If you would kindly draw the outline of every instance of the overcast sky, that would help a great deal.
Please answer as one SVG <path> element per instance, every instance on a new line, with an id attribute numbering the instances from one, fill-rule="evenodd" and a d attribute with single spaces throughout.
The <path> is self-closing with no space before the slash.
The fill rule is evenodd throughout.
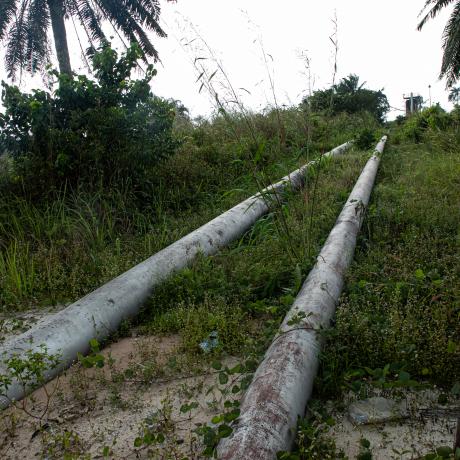
<path id="1" fill-rule="evenodd" d="M 378 2 L 374 0 L 296 0 L 278 2 L 263 0 L 180 0 L 176 3 L 162 2 L 161 24 L 169 36 L 165 39 L 154 38 L 162 63 L 157 65 L 158 74 L 152 82 L 152 89 L 158 95 L 181 100 L 194 116 L 209 114 L 212 108 L 208 92 L 204 88 L 199 92 L 201 83 L 196 81 L 199 73 L 192 63 L 199 57 L 197 64 L 206 66 L 210 74 L 217 68 L 216 59 L 221 63 L 232 85 L 247 106 L 257 110 L 274 103 L 269 77 L 273 80 L 278 104 L 297 104 L 308 91 L 309 83 L 313 90 L 328 87 L 333 80 L 334 48 L 329 38 L 334 32 L 333 18 L 337 17 L 337 33 L 338 45 L 336 81 L 351 73 L 356 73 L 369 89 L 384 89 L 393 108 L 404 109 L 403 94 L 420 94 L 428 101 L 430 84 L 432 103 L 440 102 L 443 107 L 450 109 L 444 82 L 438 80 L 442 54 L 441 45 L 442 31 L 452 8 L 447 8 L 439 17 L 427 24 L 421 33 L 416 30 L 417 16 L 426 0 L 389 0 Z M 74 69 L 81 68 L 81 54 L 72 23 L 67 22 L 71 51 L 71 61 Z M 214 86 L 224 99 L 227 83 L 219 70 L 213 78 Z M 26 89 L 43 85 L 39 76 L 32 78 L 23 74 L 20 86 Z M 310 59 L 310 79 L 307 75 L 305 56 Z M 390 114 L 390 119 L 402 112 L 394 110 Z M 201 39 L 205 40 L 211 51 L 207 50 Z M 2 66 L 0 78 L 6 79 Z"/>

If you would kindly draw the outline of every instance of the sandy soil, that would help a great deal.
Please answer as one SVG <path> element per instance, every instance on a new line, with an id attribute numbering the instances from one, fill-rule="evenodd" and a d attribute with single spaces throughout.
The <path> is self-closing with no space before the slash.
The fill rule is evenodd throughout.
<path id="1" fill-rule="evenodd" d="M 104 350 L 105 366 L 100 369 L 85 369 L 79 363 L 22 402 L 0 414 L 0 458 L 5 460 L 37 458 L 60 459 L 65 451 L 74 455 L 66 458 L 104 458 L 117 459 L 138 458 L 177 459 L 187 456 L 190 460 L 200 458 L 203 447 L 194 431 L 199 424 L 209 423 L 213 416 L 222 412 L 223 397 L 218 385 L 216 374 L 180 351 L 181 340 L 178 336 L 133 336 L 110 344 Z M 337 448 L 343 450 L 349 459 L 356 459 L 360 452 L 360 440 L 369 440 L 373 460 L 399 459 L 404 460 L 418 459 L 436 447 L 452 445 L 458 412 L 437 404 L 439 392 L 431 390 L 422 392 L 405 391 L 398 396 L 407 406 L 410 418 L 373 425 L 353 426 L 346 411 L 339 412 L 330 407 L 336 423 L 327 434 L 335 440 Z M 58 309 L 58 307 L 20 313 L 13 317 L 0 319 L 0 340 L 19 334 Z M 147 433 L 164 433 L 164 442 L 148 446 L 134 447 L 135 439 Z M 199 406 L 188 413 L 180 412 L 184 403 L 197 402 Z M 232 367 L 238 360 L 228 357 L 223 363 Z M 345 405 L 354 400 L 350 394 Z"/>
<path id="2" fill-rule="evenodd" d="M 456 425 L 456 418 L 459 414 L 459 407 L 451 404 L 441 406 L 437 403 L 439 392 L 435 389 L 422 391 L 404 391 L 397 396 L 393 395 L 392 398 L 402 401 L 409 413 L 409 417 L 396 421 L 376 424 L 354 425 L 350 420 L 347 411 L 335 412 L 333 416 L 337 424 L 330 430 L 329 434 L 335 441 L 337 448 L 342 449 L 350 459 L 355 459 L 360 452 L 360 441 L 366 438 L 369 442 L 373 460 L 387 460 L 391 459 L 406 460 L 419 459 L 426 454 L 441 446 L 452 447 Z"/>
<path id="3" fill-rule="evenodd" d="M 0 415 L 0 459 L 52 458 L 62 458 L 63 447 L 75 454 L 75 458 L 102 458 L 105 451 L 107 458 L 121 459 L 128 458 L 181 458 L 186 454 L 190 459 L 200 458 L 199 454 L 202 450 L 193 431 L 198 424 L 209 422 L 213 416 L 219 413 L 223 403 L 221 392 L 217 390 L 217 376 L 211 372 L 204 372 L 185 356 L 177 352 L 181 341 L 177 336 L 167 337 L 136 337 L 123 339 L 107 347 L 103 353 L 107 364 L 101 369 L 85 369 L 79 365 L 72 366 L 63 377 L 46 385 L 46 390 L 39 389 L 26 400 L 26 410 L 39 417 L 45 409 L 49 395 L 53 394 L 47 413 L 41 420 L 25 415 L 21 408 L 11 408 Z M 165 441 L 160 444 L 139 449 L 134 447 L 134 440 L 146 431 L 164 433 Z M 181 406 L 186 402 L 196 402 L 200 405 L 189 413 L 181 413 Z M 231 366 L 237 361 L 228 357 L 226 364 Z M 197 375 L 191 374 L 193 369 L 203 373 Z"/>

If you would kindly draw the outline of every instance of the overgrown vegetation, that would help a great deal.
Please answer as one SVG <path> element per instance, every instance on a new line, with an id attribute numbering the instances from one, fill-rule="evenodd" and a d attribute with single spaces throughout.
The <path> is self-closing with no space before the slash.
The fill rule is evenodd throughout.
<path id="1" fill-rule="evenodd" d="M 349 272 L 347 289 L 337 313 L 337 322 L 325 350 L 321 390 L 326 392 L 348 387 L 346 372 L 350 369 L 364 366 L 375 368 L 398 362 L 412 375 L 418 379 L 429 379 L 449 389 L 457 380 L 460 363 L 460 344 L 459 312 L 455 302 L 459 284 L 457 268 L 460 261 L 456 250 L 459 214 L 457 193 L 460 164 L 456 146 L 449 152 L 441 148 L 436 137 L 423 147 L 406 144 L 388 149 L 367 219 L 366 232 L 362 236 L 353 269 Z"/>
<path id="2" fill-rule="evenodd" d="M 170 156 L 178 145 L 178 140 L 173 137 L 174 104 L 154 96 L 150 89 L 150 82 L 156 72 L 152 65 L 148 66 L 144 79 L 136 80 L 129 78 L 142 54 L 140 48 L 134 45 L 119 58 L 116 52 L 107 45 L 91 56 L 95 81 L 85 76 L 72 77 L 54 72 L 50 75 L 58 80 L 53 95 L 43 90 L 36 90 L 31 94 L 21 93 L 18 87 L 3 83 L 2 100 L 6 112 L 0 115 L 0 149 L 10 155 L 14 162 L 14 173 L 2 188 L 2 194 L 8 193 L 11 189 L 36 199 L 66 188 L 84 187 L 92 189 L 96 183 L 99 187 L 115 188 L 120 183 L 128 184 L 133 190 L 146 189 L 145 185 L 155 173 L 155 167 L 160 160 Z"/>
<path id="3" fill-rule="evenodd" d="M 330 114 L 346 113 L 353 114 L 362 112 L 366 112 L 373 116 L 379 122 L 383 122 L 390 107 L 387 98 L 382 90 L 375 91 L 364 88 L 365 82 L 359 85 L 359 76 L 352 74 L 344 78 L 337 84 L 328 89 L 315 91 L 310 97 L 305 98 L 304 103 L 310 106 L 313 111 L 318 112 L 324 112 Z"/>
<path id="4" fill-rule="evenodd" d="M 254 339 L 263 337 L 264 327 L 269 328 L 268 341 L 275 331 L 277 325 L 284 315 L 316 258 L 318 252 L 366 159 L 365 155 L 347 153 L 346 158 L 334 160 L 312 174 L 303 195 L 292 194 L 283 208 L 283 217 L 275 211 L 262 219 L 237 243 L 215 256 L 197 260 L 191 269 L 184 270 L 157 289 L 145 313 L 144 328 L 154 332 L 180 332 L 189 351 L 199 351 L 199 344 L 213 331 L 217 331 L 220 343 L 216 350 L 230 353 L 241 352 L 245 346 L 252 350 Z M 284 234 L 281 219 L 284 219 L 290 236 Z M 313 192 L 316 196 L 315 201 L 311 199 Z M 264 349 L 265 343 L 257 345 Z M 310 222 L 311 210 L 314 214 Z M 172 311 L 170 305 L 176 306 Z"/>
<path id="5" fill-rule="evenodd" d="M 460 158 L 458 152 L 460 137 L 456 127 L 445 128 L 455 123 L 456 113 L 448 115 L 433 107 L 408 120 L 403 126 L 398 128 L 408 140 L 390 146 L 386 152 L 352 270 L 348 274 L 347 288 L 337 312 L 337 321 L 325 349 L 318 390 L 323 395 L 337 394 L 350 386 L 350 371 L 365 367 L 383 369 L 387 364 L 394 367 L 396 373 L 405 371 L 418 380 L 427 379 L 449 390 L 457 382 L 460 365 L 460 335 L 458 302 L 459 266 L 458 242 Z M 411 141 L 411 126 L 419 126 L 422 144 L 414 145 Z M 441 118 L 432 118 L 440 113 Z"/>
<path id="6" fill-rule="evenodd" d="M 341 453 L 336 451 L 328 434 L 329 428 L 317 420 L 316 412 L 325 400 L 334 400 L 341 407 L 341 401 L 350 391 L 361 399 L 373 394 L 396 395 L 403 389 L 415 390 L 436 384 L 441 390 L 438 402 L 443 404 L 460 396 L 459 371 L 460 367 L 459 280 L 458 224 L 460 216 L 459 185 L 460 169 L 458 117 L 456 109 L 449 114 L 436 106 L 426 109 L 401 123 L 394 123 L 359 241 L 352 269 L 348 273 L 346 286 L 337 309 L 334 327 L 325 333 L 326 343 L 321 356 L 321 364 L 315 386 L 315 399 L 309 403 L 310 415 L 299 423 L 295 454 L 282 454 L 280 458 L 341 458 Z M 449 447 L 440 447 L 422 458 L 457 458 L 458 454 Z M 304 441 L 312 431 L 316 433 L 307 450 Z M 358 458 L 372 458 L 372 453 L 365 448 Z M 315 451 L 319 442 L 321 451 Z M 327 412 L 322 417 L 331 417 Z"/>
<path id="7" fill-rule="evenodd" d="M 135 80 L 129 77 L 139 53 L 135 45 L 120 58 L 107 46 L 94 55 L 95 81 L 82 77 L 59 76 L 55 93 L 37 91 L 30 95 L 20 93 L 16 87 L 4 86 L 5 114 L 0 116 L 2 148 L 0 182 L 3 198 L 0 204 L 0 303 L 4 310 L 32 305 L 65 302 L 75 299 L 124 271 L 269 183 L 278 179 L 312 157 L 360 134 L 364 128 L 373 133 L 378 126 L 366 112 L 352 117 L 342 113 L 331 119 L 305 113 L 303 106 L 269 111 L 265 114 L 249 114 L 252 123 L 237 113 L 220 113 L 210 120 L 191 121 L 180 103 L 164 101 L 150 94 L 149 83 L 155 72 L 151 67 L 145 79 Z M 279 135 L 280 119 L 285 129 L 285 142 L 280 150 Z M 312 136 L 304 134 L 311 128 Z"/>
<path id="8" fill-rule="evenodd" d="M 140 335 L 180 335 L 178 354 L 161 365 L 152 351 L 144 349 L 141 360 L 116 373 L 111 359 L 101 355 L 98 342 L 92 340 L 90 356 L 78 356 L 80 369 L 106 372 L 100 379 L 110 390 L 110 404 L 123 410 L 130 406 L 120 393 L 132 380 L 145 386 L 168 372 L 177 376 L 202 372 L 215 372 L 220 403 L 209 404 L 216 414 L 210 423 L 199 423 L 195 433 L 201 440 L 199 455 L 213 456 L 218 440 L 232 433 L 231 423 L 239 417 L 238 403 L 257 365 L 316 258 L 373 145 L 385 129 L 380 123 L 389 106 L 383 93 L 363 89 L 354 75 L 296 107 L 268 109 L 262 114 L 230 112 L 223 107 L 210 120 L 191 120 L 179 101 L 164 101 L 150 93 L 149 83 L 155 72 L 150 66 L 145 77 L 136 81 L 129 76 L 141 52 L 133 46 L 120 59 L 109 46 L 94 54 L 95 80 L 56 74 L 57 90 L 51 94 L 40 90 L 28 95 L 11 86 L 4 85 L 5 114 L 0 116 L 0 140 L 3 150 L 0 159 L 0 305 L 5 315 L 30 306 L 70 302 L 99 286 L 305 162 L 354 137 L 356 147 L 342 158 L 321 162 L 307 174 L 304 190 L 287 195 L 281 206 L 258 221 L 242 238 L 212 257 L 202 257 L 157 288 L 135 324 Z M 391 135 L 345 289 L 333 328 L 324 334 L 326 341 L 314 396 L 320 400 L 339 399 L 350 390 L 360 394 L 369 386 L 385 390 L 436 383 L 444 392 L 459 393 L 460 341 L 458 298 L 458 241 L 460 160 L 457 152 L 460 145 L 458 109 L 449 114 L 434 106 L 409 119 L 390 124 Z M 326 433 L 333 422 L 320 403 L 312 402 L 312 417 L 299 421 L 297 452 L 279 454 L 284 459 L 345 458 Z M 171 401 L 166 398 L 162 408 L 146 419 L 132 445 L 133 452 L 180 451 Z M 84 453 L 84 443 L 74 431 L 50 435 L 42 431 L 44 456 L 76 458 Z M 186 391 L 179 412 L 190 424 L 198 404 Z M 32 369 L 38 382 L 43 374 L 42 363 L 10 362 L 18 371 Z M 93 374 L 85 375 L 80 403 L 87 406 L 88 382 Z M 369 444 L 362 440 L 360 458 L 370 458 Z M 223 360 L 236 357 L 240 363 L 230 366 Z M 103 456 L 110 456 L 112 447 L 104 446 Z M 131 326 L 124 324 L 119 334 L 127 333 Z"/>

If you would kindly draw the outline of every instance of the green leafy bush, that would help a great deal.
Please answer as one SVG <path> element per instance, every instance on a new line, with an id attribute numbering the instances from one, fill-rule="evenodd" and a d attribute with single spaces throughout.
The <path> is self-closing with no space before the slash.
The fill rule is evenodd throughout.
<path id="1" fill-rule="evenodd" d="M 375 131 L 369 128 L 363 128 L 359 133 L 355 141 L 355 144 L 359 149 L 363 150 L 367 150 L 374 146 L 374 145 L 376 141 Z"/>
<path id="2" fill-rule="evenodd" d="M 402 128 L 403 137 L 416 142 L 421 142 L 425 133 L 428 131 L 436 131 L 445 130 L 452 122 L 451 116 L 442 109 L 439 105 L 437 105 L 423 109 L 422 111 L 408 118 Z"/>
<path id="3" fill-rule="evenodd" d="M 141 55 L 140 47 L 133 45 L 119 59 L 117 52 L 107 44 L 92 54 L 94 80 L 82 75 L 71 77 L 52 70 L 51 75 L 57 78 L 57 89 L 52 93 L 41 90 L 33 90 L 31 94 L 21 92 L 19 88 L 3 83 L 2 101 L 6 112 L 0 115 L 0 151 L 7 151 L 14 159 L 15 173 L 13 177 L 15 182 L 40 193 L 53 187 L 60 188 L 63 184 L 90 183 L 98 182 L 104 185 L 127 178 L 135 185 L 141 184 L 159 161 L 173 153 L 178 143 L 171 133 L 175 114 L 174 104 L 155 96 L 151 92 L 149 84 L 156 71 L 149 65 L 143 79 L 131 80 L 131 73 Z"/>

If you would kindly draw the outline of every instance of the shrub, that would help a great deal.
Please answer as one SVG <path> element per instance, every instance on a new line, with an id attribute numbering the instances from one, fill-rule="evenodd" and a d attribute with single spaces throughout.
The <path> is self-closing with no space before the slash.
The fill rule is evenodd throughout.
<path id="1" fill-rule="evenodd" d="M 31 94 L 23 93 L 15 86 L 10 86 L 3 82 L 2 100 L 6 111 L 0 117 L 0 151 L 6 151 L 13 157 L 16 171 L 15 180 L 28 188 L 32 188 L 40 192 L 54 187 L 59 188 L 66 183 L 75 184 L 81 182 L 89 184 L 98 181 L 104 184 L 117 180 L 128 178 L 135 184 L 140 184 L 156 163 L 172 153 L 177 145 L 172 133 L 175 110 L 174 104 L 151 94 L 149 82 L 156 73 L 152 66 L 148 66 L 145 77 L 139 80 L 131 80 L 131 73 L 141 55 L 140 47 L 133 45 L 119 59 L 116 51 L 106 44 L 91 56 L 95 80 L 82 76 L 70 76 L 52 70 L 51 75 L 57 78 L 57 89 L 52 93 L 35 89 Z"/>
<path id="2" fill-rule="evenodd" d="M 313 111 L 322 112 L 328 112 L 335 115 L 340 113 L 357 114 L 364 112 L 370 113 L 378 122 L 382 123 L 390 107 L 386 96 L 382 90 L 375 91 L 363 88 L 364 83 L 359 86 L 359 76 L 352 74 L 344 78 L 337 84 L 328 89 L 315 91 L 313 95 L 304 100 L 304 104 L 309 104 Z"/>
<path id="3" fill-rule="evenodd" d="M 421 142 L 427 130 L 436 131 L 443 130 L 447 128 L 451 122 L 451 117 L 438 105 L 436 105 L 431 107 L 423 109 L 422 111 L 408 118 L 402 128 L 404 137 L 415 142 Z"/>
<path id="4" fill-rule="evenodd" d="M 371 148 L 374 144 L 376 140 L 375 131 L 369 128 L 363 128 L 359 133 L 356 139 L 355 144 L 359 149 L 363 150 L 367 150 Z"/>

